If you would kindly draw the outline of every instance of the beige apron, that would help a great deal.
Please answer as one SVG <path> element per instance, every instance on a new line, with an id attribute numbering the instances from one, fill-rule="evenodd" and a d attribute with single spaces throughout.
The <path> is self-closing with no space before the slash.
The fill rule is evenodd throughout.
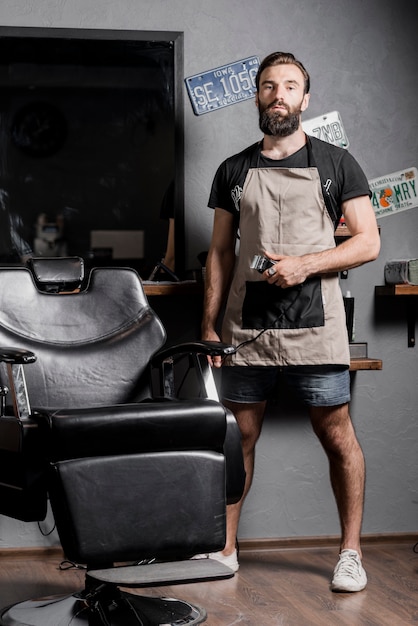
<path id="1" fill-rule="evenodd" d="M 254 168 L 249 169 L 245 180 L 240 205 L 240 249 L 225 312 L 222 331 L 222 341 L 237 345 L 257 337 L 263 329 L 268 328 L 255 341 L 245 344 L 224 364 L 229 365 L 309 365 L 330 364 L 349 365 L 350 360 L 344 306 L 337 273 L 310 278 L 301 286 L 285 289 L 269 284 L 250 264 L 255 254 L 262 254 L 264 250 L 283 255 L 302 255 L 335 247 L 334 228 L 323 198 L 319 173 L 316 167 L 300 168 Z"/>

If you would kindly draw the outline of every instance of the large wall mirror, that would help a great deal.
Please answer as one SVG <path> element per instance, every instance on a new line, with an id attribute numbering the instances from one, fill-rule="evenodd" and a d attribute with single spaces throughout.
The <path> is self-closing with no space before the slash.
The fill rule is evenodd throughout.
<path id="1" fill-rule="evenodd" d="M 0 263 L 22 263 L 30 256 L 81 256 L 91 265 L 115 263 L 135 267 L 143 278 L 148 279 L 153 268 L 165 255 L 168 243 L 169 225 L 175 223 L 175 273 L 181 276 L 184 268 L 183 221 L 184 158 L 183 151 L 183 40 L 182 33 L 69 29 L 0 28 Z"/>

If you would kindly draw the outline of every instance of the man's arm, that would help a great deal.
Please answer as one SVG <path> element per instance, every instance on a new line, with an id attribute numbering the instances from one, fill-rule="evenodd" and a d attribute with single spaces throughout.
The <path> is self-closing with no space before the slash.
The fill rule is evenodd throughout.
<path id="1" fill-rule="evenodd" d="M 230 283 L 235 262 L 235 235 L 234 218 L 232 214 L 220 208 L 215 208 L 214 223 L 211 242 L 206 263 L 205 288 L 204 306 L 202 324 L 202 340 L 219 341 L 219 337 L 216 331 L 216 323 L 228 288 Z M 212 364 L 220 368 L 221 362 L 221 357 L 215 357 Z"/>
<path id="2" fill-rule="evenodd" d="M 300 284 L 311 276 L 326 273 L 338 272 L 353 268 L 376 259 L 380 250 L 380 238 L 372 205 L 368 196 L 359 196 L 343 203 L 342 209 L 351 237 L 334 248 L 317 253 L 307 254 L 299 257 L 293 256 L 274 255 L 266 251 L 266 255 L 275 260 L 280 261 L 275 268 L 275 274 L 270 277 L 266 271 L 265 276 L 269 283 L 282 287 L 288 287 Z"/>

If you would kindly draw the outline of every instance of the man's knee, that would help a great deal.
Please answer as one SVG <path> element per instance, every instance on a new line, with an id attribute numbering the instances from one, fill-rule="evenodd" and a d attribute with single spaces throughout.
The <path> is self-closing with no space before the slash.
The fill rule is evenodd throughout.
<path id="1" fill-rule="evenodd" d="M 231 410 L 234 415 L 240 430 L 242 438 L 242 442 L 243 448 L 250 449 L 254 447 L 261 433 L 265 407 L 265 403 L 243 404 L 224 401 L 224 404 Z"/>
<path id="2" fill-rule="evenodd" d="M 311 420 L 314 431 L 321 442 L 326 451 L 335 452 L 340 454 L 348 451 L 358 446 L 357 440 L 348 410 L 348 404 L 344 404 L 336 407 L 312 407 L 311 412 Z"/>

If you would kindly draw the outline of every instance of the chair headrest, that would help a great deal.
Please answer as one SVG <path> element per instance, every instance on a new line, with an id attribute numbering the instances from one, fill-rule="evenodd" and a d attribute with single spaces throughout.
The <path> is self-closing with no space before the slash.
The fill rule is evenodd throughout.
<path id="1" fill-rule="evenodd" d="M 27 264 L 33 275 L 37 288 L 41 291 L 51 293 L 71 292 L 79 290 L 84 279 L 84 262 L 82 258 L 78 257 L 34 257 L 28 260 Z"/>

